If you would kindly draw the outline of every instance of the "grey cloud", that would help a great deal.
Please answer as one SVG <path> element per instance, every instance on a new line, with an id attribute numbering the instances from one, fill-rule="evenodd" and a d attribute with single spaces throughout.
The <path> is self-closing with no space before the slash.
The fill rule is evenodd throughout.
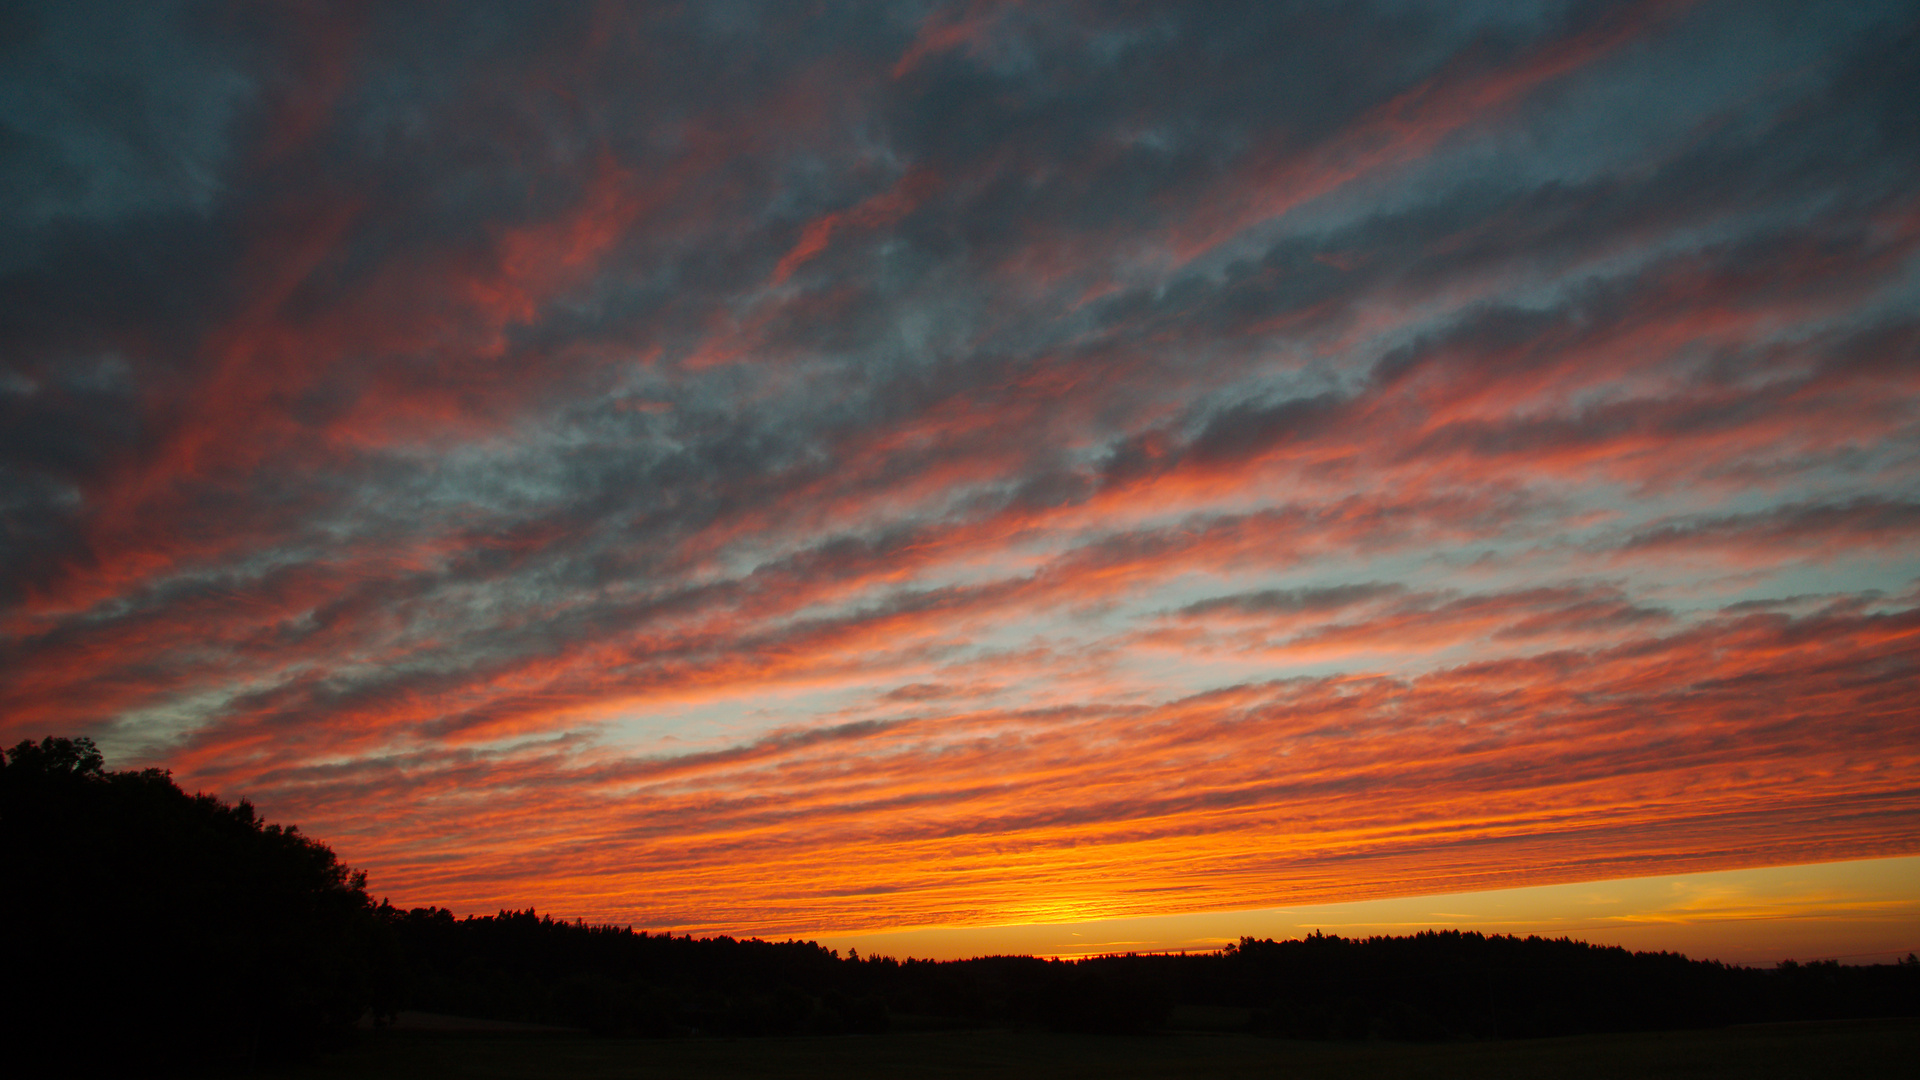
<path id="1" fill-rule="evenodd" d="M 1266 613 L 1291 614 L 1332 612 L 1371 600 L 1400 595 L 1406 592 L 1406 585 L 1386 582 L 1368 582 L 1326 587 L 1264 590 L 1202 600 L 1182 607 L 1175 613 L 1183 617 L 1197 618 L 1220 613 L 1255 615 Z"/>
<path id="2" fill-rule="evenodd" d="M 1625 552 L 1665 549 L 1706 549 L 1780 546 L 1811 550 L 1833 549 L 1845 541 L 1849 552 L 1862 540 L 1880 544 L 1900 544 L 1920 535 L 1920 502 L 1864 496 L 1843 502 L 1789 504 L 1754 513 L 1698 516 L 1673 521 L 1631 535 L 1620 547 Z"/>

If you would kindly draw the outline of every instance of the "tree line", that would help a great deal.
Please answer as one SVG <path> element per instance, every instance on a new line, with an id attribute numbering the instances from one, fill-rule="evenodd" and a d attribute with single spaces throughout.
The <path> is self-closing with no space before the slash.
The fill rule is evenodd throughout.
<path id="1" fill-rule="evenodd" d="M 13 1016 L 14 1058 L 56 1065 L 72 1055 L 128 1067 L 199 1061 L 257 1061 L 311 1054 L 345 1038 L 357 1022 L 385 1022 L 407 1009 L 574 1028 L 600 1035 L 656 1037 L 867 1033 L 906 1028 L 1003 1024 L 1122 1035 L 1196 1025 L 1293 1038 L 1438 1040 L 1697 1027 L 1732 1023 L 1920 1014 L 1920 960 L 1890 965 L 1792 964 L 1756 969 L 1571 941 L 1447 931 L 1360 939 L 1318 934 L 1290 942 L 1245 938 L 1214 954 L 1115 956 L 1066 961 L 1012 955 L 943 962 L 840 955 L 813 942 L 678 936 L 559 920 L 528 910 L 459 918 L 444 908 L 399 909 L 370 899 L 364 875 L 346 868 L 323 843 L 261 819 L 250 804 L 183 792 L 163 770 L 109 772 L 90 740 L 50 738 L 0 752 L 0 864 L 6 867 L 7 984 L 34 989 Z"/>
<path id="2" fill-rule="evenodd" d="M 1847 966 L 1831 961 L 1757 969 L 1559 939 L 1444 931 L 1360 939 L 1320 934 L 1287 941 L 1244 939 L 1216 953 L 1051 960 L 1016 955 L 940 961 L 838 955 L 814 943 L 678 937 L 561 921 L 527 910 L 458 919 L 442 908 L 389 914 L 404 959 L 405 998 L 417 1009 L 570 1026 L 613 1036 L 826 1034 L 951 1025 L 1015 1025 L 1094 1033 L 1141 1034 L 1185 1023 L 1293 1038 L 1431 1040 L 1525 1037 L 1718 1026 L 1730 1023 L 1920 1015 L 1920 962 Z"/>

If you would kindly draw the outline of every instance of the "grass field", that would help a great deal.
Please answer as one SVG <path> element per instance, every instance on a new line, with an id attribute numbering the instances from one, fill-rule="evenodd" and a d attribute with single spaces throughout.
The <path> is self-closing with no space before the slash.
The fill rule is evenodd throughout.
<path id="1" fill-rule="evenodd" d="M 1706 1031 L 1433 1045 L 1308 1043 L 1229 1035 L 1176 1034 L 1138 1037 L 1071 1036 L 1021 1031 L 981 1031 L 814 1038 L 607 1040 L 565 1035 L 383 1031 L 364 1033 L 353 1048 L 311 1065 L 264 1074 L 292 1079 L 438 1077 L 479 1080 L 716 1077 L 775 1078 L 878 1077 L 1141 1077 L 1392 1078 L 1620 1077 L 1863 1078 L 1920 1076 L 1920 1019 L 1755 1026 Z"/>

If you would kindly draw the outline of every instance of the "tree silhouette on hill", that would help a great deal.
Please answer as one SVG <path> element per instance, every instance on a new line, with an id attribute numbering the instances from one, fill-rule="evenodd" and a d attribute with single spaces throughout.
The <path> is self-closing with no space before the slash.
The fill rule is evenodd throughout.
<path id="1" fill-rule="evenodd" d="M 0 1063 L 57 1075 L 294 1056 L 328 1045 L 363 1015 L 389 1016 L 401 1008 L 570 1027 L 606 1035 L 746 1035 L 863 1033 L 924 1026 L 1009 1025 L 1125 1036 L 1193 1023 L 1287 1038 L 1427 1040 L 1518 1037 L 1717 1025 L 1734 1022 L 1920 1015 L 1920 961 L 1858 967 L 1824 961 L 1760 970 L 1579 942 L 1448 931 L 1359 939 L 1320 934 L 1279 942 L 1248 937 L 1214 954 L 1113 956 L 1067 961 L 1008 955 L 940 962 L 839 954 L 814 942 L 678 936 L 559 920 L 528 909 L 460 918 L 444 908 L 398 909 L 369 901 L 363 879 L 322 843 L 261 819 L 250 804 L 183 792 L 163 770 L 109 772 L 92 741 L 51 737 L 0 752 L 0 890 L 6 984 L 17 991 Z"/>
<path id="2" fill-rule="evenodd" d="M 7 867 L 2 910 L 11 987 L 25 989 L 9 1018 L 10 1056 L 54 1065 L 138 1068 L 212 1059 L 257 1060 L 311 1052 L 351 1025 L 374 999 L 380 968 L 390 963 L 380 946 L 383 932 L 364 889 L 364 876 L 340 864 L 331 849 L 291 828 L 263 822 L 250 804 L 185 793 L 164 770 L 110 772 L 90 739 L 47 738 L 0 752 L 0 865 Z"/>

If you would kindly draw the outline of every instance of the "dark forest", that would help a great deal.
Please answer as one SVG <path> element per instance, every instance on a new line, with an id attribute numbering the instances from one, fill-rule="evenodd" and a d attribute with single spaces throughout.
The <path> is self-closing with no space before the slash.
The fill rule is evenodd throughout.
<path id="1" fill-rule="evenodd" d="M 560 1026 L 602 1035 L 669 1037 L 835 1034 L 995 1025 L 1125 1035 L 1195 1024 L 1293 1039 L 1442 1041 L 1706 1027 L 1746 1022 L 1920 1015 L 1920 961 L 1868 966 L 1821 962 L 1756 969 L 1571 941 L 1447 932 L 1361 939 L 1316 934 L 1298 941 L 1252 940 L 1206 955 L 1132 955 L 1061 961 L 1011 955 L 942 962 L 839 955 L 812 942 L 702 939 L 557 920 L 530 909 L 462 919 L 440 908 L 398 909 L 370 897 L 364 880 L 321 842 L 261 819 L 250 804 L 183 792 L 163 770 L 110 772 L 90 740 L 51 738 L 6 750 L 0 774 L 0 860 L 4 858 L 7 984 L 34 988 L 14 1014 L 15 1060 L 163 1065 L 200 1061 L 252 1062 L 309 1056 L 408 1010 Z"/>

